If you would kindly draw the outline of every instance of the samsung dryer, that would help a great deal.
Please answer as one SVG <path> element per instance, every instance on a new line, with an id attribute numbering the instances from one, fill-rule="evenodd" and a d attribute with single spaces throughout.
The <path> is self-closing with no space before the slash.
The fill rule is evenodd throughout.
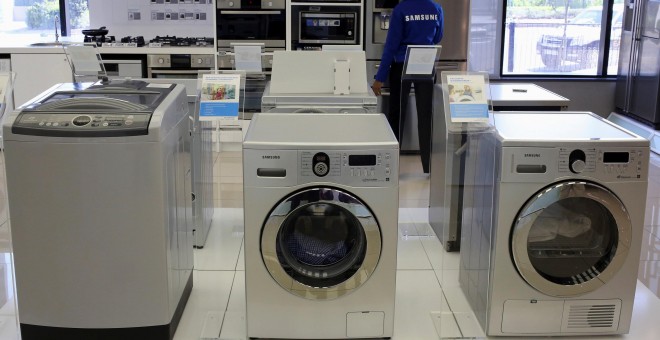
<path id="1" fill-rule="evenodd" d="M 487 335 L 538 336 L 620 334 L 629 332 L 635 292 L 644 219 L 649 157 L 649 142 L 591 113 L 580 112 L 526 113 L 494 113 L 496 133 L 471 136 L 467 167 L 476 170 L 466 172 L 466 192 L 459 278 L 461 286 Z"/>
<path id="2" fill-rule="evenodd" d="M 383 338 L 392 336 L 394 316 L 398 206 L 398 143 L 385 117 L 380 114 L 333 114 L 313 115 L 261 113 L 253 118 L 243 145 L 244 176 L 246 297 L 247 301 L 247 334 L 251 338 L 328 339 Z"/>
<path id="3" fill-rule="evenodd" d="M 184 85 L 154 85 L 139 81 L 113 81 L 108 83 L 56 85 L 7 117 L 4 127 L 6 171 L 16 278 L 16 287 L 22 339 L 106 339 L 117 338 L 172 339 L 192 288 L 193 248 L 190 167 L 190 127 Z"/>

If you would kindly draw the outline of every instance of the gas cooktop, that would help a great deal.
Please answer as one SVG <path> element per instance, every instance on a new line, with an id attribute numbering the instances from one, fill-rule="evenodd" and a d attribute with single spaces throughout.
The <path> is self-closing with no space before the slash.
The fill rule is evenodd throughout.
<path id="1" fill-rule="evenodd" d="M 150 40 L 150 43 L 159 43 L 163 46 L 171 46 L 200 47 L 204 47 L 213 46 L 214 42 L 214 39 L 209 37 L 192 37 L 160 36 L 156 36 L 154 39 Z"/>

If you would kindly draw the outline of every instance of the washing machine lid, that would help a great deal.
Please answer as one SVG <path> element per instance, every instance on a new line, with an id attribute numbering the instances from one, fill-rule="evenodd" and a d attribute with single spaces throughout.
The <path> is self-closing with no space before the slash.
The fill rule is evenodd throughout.
<path id="1" fill-rule="evenodd" d="M 258 113 L 253 118 L 243 144 L 244 149 L 341 149 L 345 150 L 358 149 L 398 149 L 398 143 L 391 129 L 387 120 L 383 114 L 313 114 L 279 113 Z"/>
<path id="2" fill-rule="evenodd" d="M 22 135 L 61 137 L 106 137 L 147 135 L 150 121 L 155 110 L 173 90 L 175 84 L 150 84 L 144 81 L 126 80 L 114 80 L 109 82 L 85 83 L 65 83 L 50 89 L 24 106 L 12 125 L 12 133 Z"/>
<path id="3" fill-rule="evenodd" d="M 494 113 L 495 126 L 500 137 L 504 142 L 514 143 L 518 141 L 532 142 L 565 141 L 633 141 L 645 142 L 644 139 L 590 112 L 527 112 L 498 112 Z"/>
<path id="4" fill-rule="evenodd" d="M 378 99 L 370 90 L 369 93 L 353 93 L 346 95 L 298 93 L 270 93 L 270 81 L 264 90 L 262 101 L 262 107 L 275 108 L 284 106 L 297 107 L 334 107 L 338 108 L 345 107 L 363 107 L 371 109 L 376 107 Z"/>

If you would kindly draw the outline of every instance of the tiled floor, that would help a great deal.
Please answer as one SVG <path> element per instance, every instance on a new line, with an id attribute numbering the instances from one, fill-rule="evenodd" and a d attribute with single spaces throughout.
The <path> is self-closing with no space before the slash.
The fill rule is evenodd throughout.
<path id="1" fill-rule="evenodd" d="M 427 219 L 429 178 L 421 173 L 421 164 L 416 156 L 403 156 L 401 167 L 398 258 L 394 340 L 405 340 L 474 337 L 483 337 L 482 333 L 458 284 L 459 257 L 457 253 L 445 253 L 429 225 Z M 217 155 L 214 174 L 215 216 L 206 246 L 195 252 L 194 288 L 175 337 L 176 340 L 199 339 L 245 339 L 245 270 L 243 260 L 243 202 L 240 152 L 224 152 Z M 648 193 L 646 223 L 633 320 L 631 333 L 625 339 L 657 339 L 660 296 L 660 157 L 654 154 Z M 9 254 L 0 259 L 0 275 L 8 275 L 4 282 L 9 288 L 4 290 L 9 298 L 0 311 L 0 339 L 17 339 Z M 0 245 L 7 247 L 6 230 L 7 224 L 4 219 L 0 228 Z M 7 215 L 2 204 L 0 218 Z M 593 336 L 579 339 L 595 339 Z"/>

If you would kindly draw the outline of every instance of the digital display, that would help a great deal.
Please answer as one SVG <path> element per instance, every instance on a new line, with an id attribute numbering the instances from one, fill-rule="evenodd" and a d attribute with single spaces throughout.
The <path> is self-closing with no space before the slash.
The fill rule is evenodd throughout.
<path id="1" fill-rule="evenodd" d="M 604 152 L 603 157 L 603 162 L 606 163 L 628 163 L 629 161 L 629 153 L 627 152 Z"/>
<path id="2" fill-rule="evenodd" d="M 315 161 L 318 162 L 328 162 L 327 157 L 327 155 L 322 153 L 320 153 L 315 155 Z"/>
<path id="3" fill-rule="evenodd" d="M 376 161 L 376 155 L 349 155 L 349 166 L 374 166 L 377 164 Z"/>

